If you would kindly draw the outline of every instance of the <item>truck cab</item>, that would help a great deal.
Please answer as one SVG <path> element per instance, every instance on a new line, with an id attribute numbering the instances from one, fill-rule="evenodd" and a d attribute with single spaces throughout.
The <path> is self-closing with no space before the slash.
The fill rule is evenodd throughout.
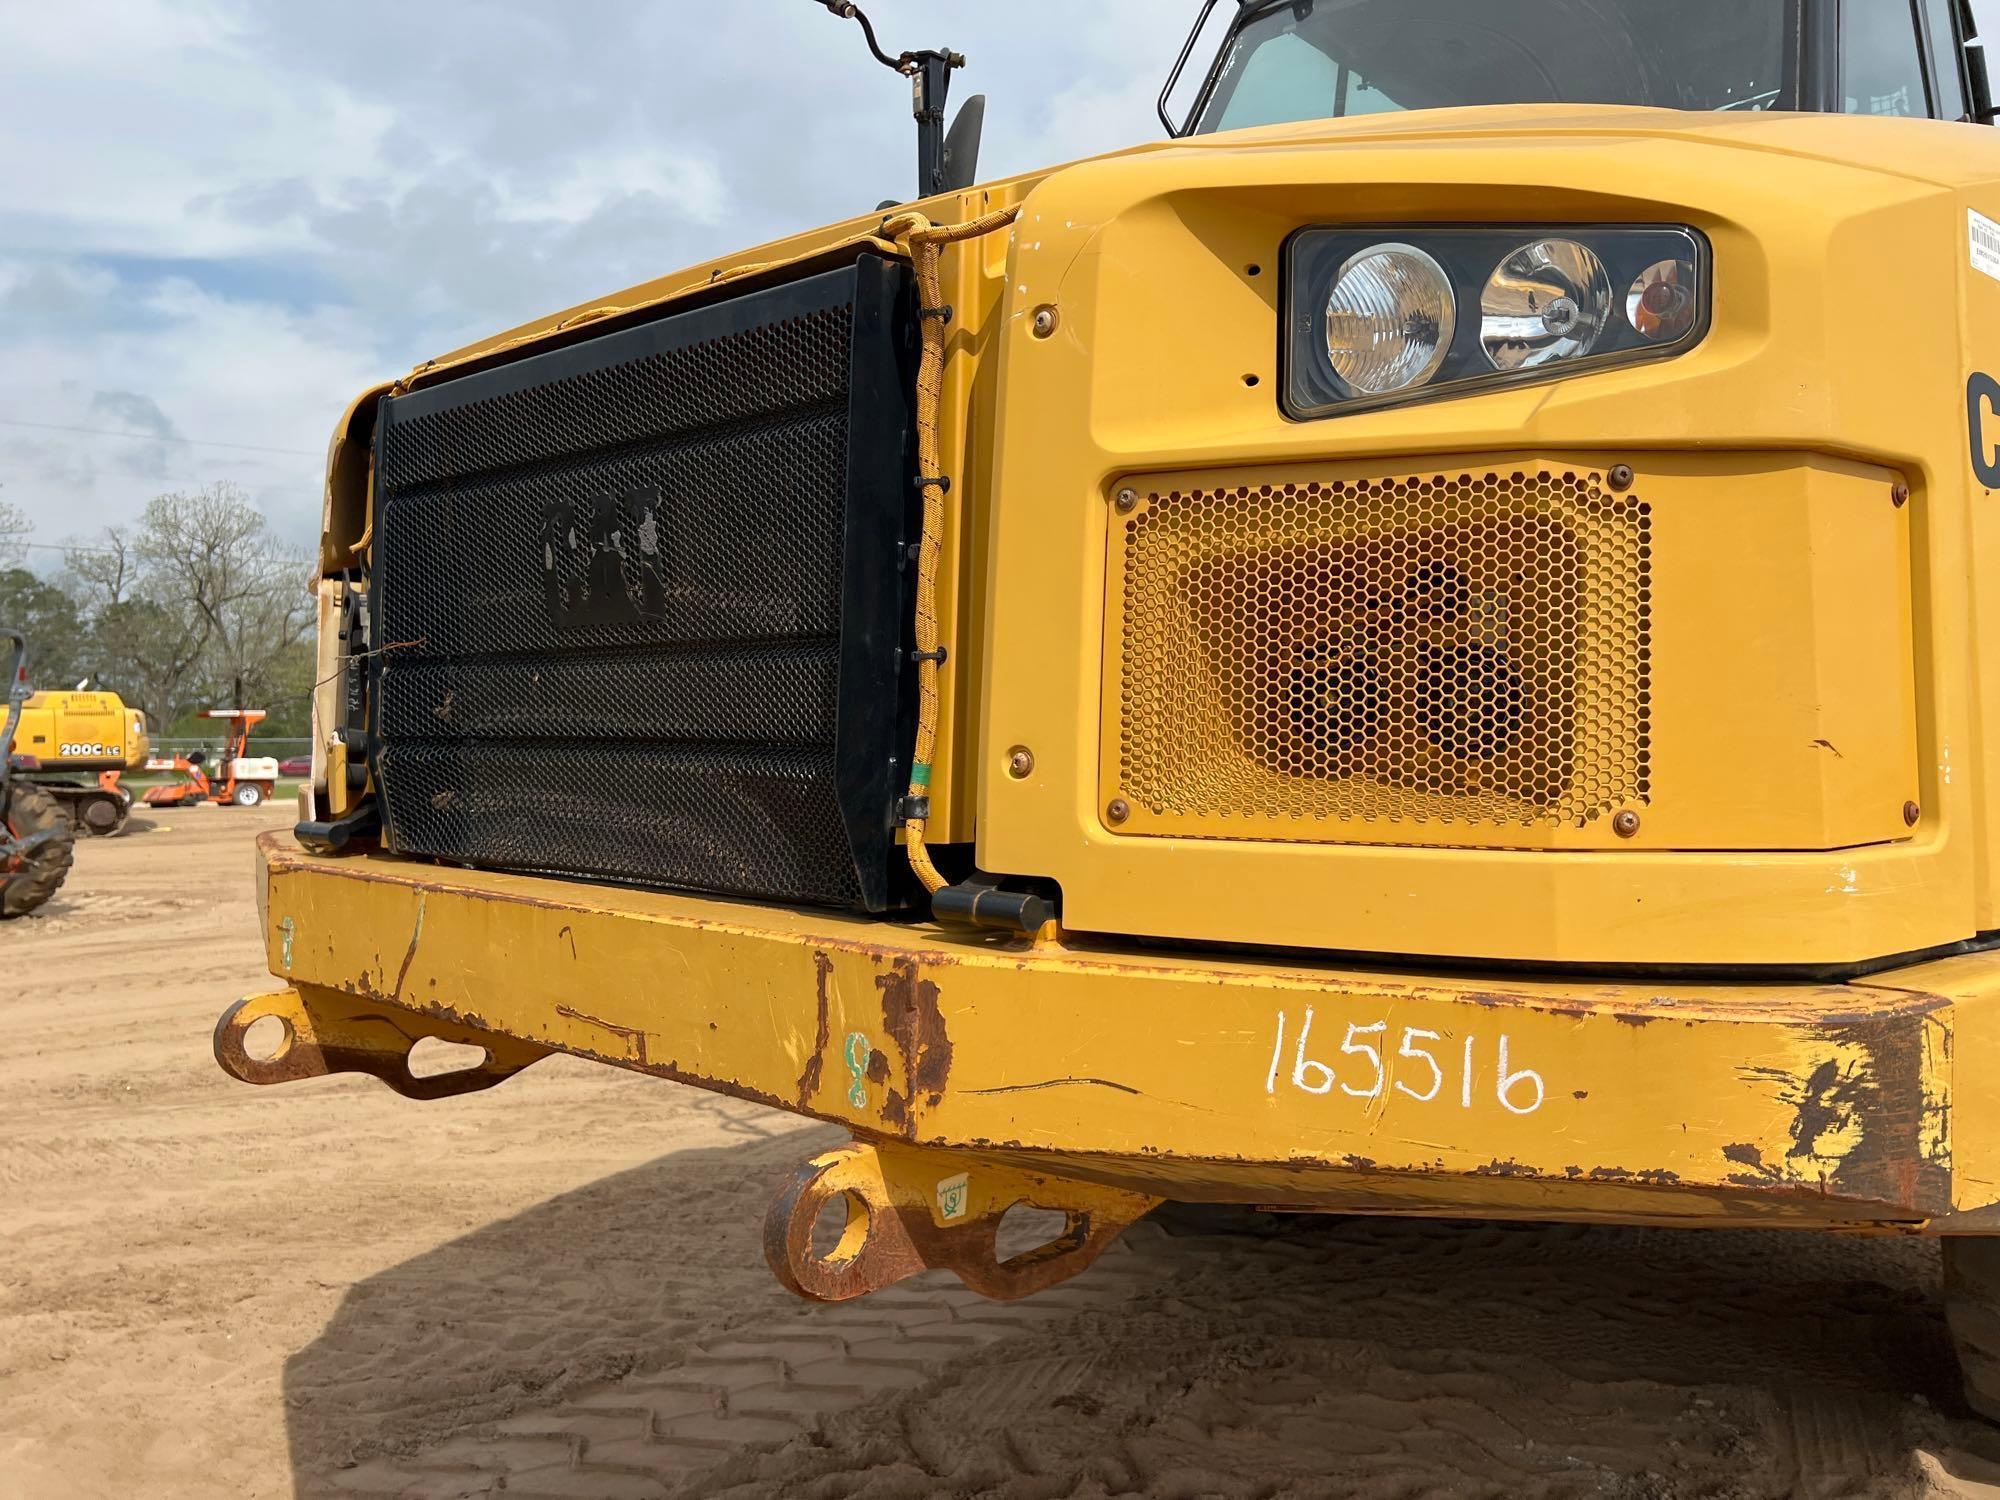
<path id="1" fill-rule="evenodd" d="M 1416 0 L 1399 6 L 1387 0 L 1251 0 L 1220 19 L 1215 5 L 1205 6 L 1194 40 L 1226 24 L 1227 38 L 1190 101 L 1177 98 L 1178 70 L 1161 101 L 1163 123 L 1176 134 L 1225 131 L 1287 122 L 1443 108 L 1551 103 L 1628 105 L 1698 111 L 1779 110 L 1986 122 L 1992 109 L 1985 61 L 1966 0 L 1698 0 L 1682 4 L 1543 5 L 1530 0 Z"/>
<path id="2" fill-rule="evenodd" d="M 259 1085 L 360 1070 L 417 1099 L 489 1087 L 559 1051 L 845 1125 L 853 1143 L 802 1165 L 765 1225 L 773 1271 L 803 1296 L 840 1301 L 939 1266 L 993 1297 L 1025 1296 L 1079 1270 L 1162 1198 L 1340 1211 L 1939 1236 L 1973 1402 L 2000 1415 L 2000 1101 L 1991 1084 L 2000 1036 L 2000 531 L 1990 508 L 2000 483 L 2000 151 L 1968 8 L 1942 0 L 1651 4 L 1292 0 L 1205 8 L 1161 108 L 1167 139 L 1009 180 L 958 186 L 667 275 L 440 356 L 360 394 L 335 426 L 324 507 L 315 765 L 297 829 L 262 841 L 262 913 L 274 985 L 218 1022 L 221 1066 Z M 1002 1260 L 995 1226 L 1022 1201 L 1066 1214 L 1046 1246 Z M 431 1035 L 482 1049 L 461 1074 L 414 1077 L 408 1049 Z M 919 131 L 937 128 L 936 52 L 883 59 L 919 78 Z M 848 1216 L 832 1250 L 812 1232 L 836 1203 Z M 248 1028 L 268 1015 L 284 1040 L 253 1055 Z"/>

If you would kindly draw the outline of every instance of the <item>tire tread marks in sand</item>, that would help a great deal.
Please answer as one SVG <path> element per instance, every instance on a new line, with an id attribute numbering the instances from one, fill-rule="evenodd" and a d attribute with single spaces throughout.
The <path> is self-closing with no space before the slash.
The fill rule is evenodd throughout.
<path id="1" fill-rule="evenodd" d="M 1016 1338 L 1085 1313 L 1114 1309 L 1156 1284 L 1157 1273 L 1121 1244 L 1075 1281 L 1028 1301 L 1001 1305 L 967 1291 L 946 1273 L 934 1273 L 852 1304 L 799 1308 L 791 1315 L 730 1332 L 687 1353 L 679 1364 L 615 1381 L 544 1410 L 518 1414 L 478 1436 L 461 1436 L 415 1456 L 372 1460 L 328 1478 L 318 1494 L 401 1500 L 448 1500 L 502 1493 L 510 1500 L 656 1500 L 692 1493 L 695 1482 L 733 1456 L 770 1451 L 818 1431 L 824 1419 L 875 1400 L 926 1387 L 939 1373 Z M 1023 1394 L 994 1389 L 993 1408 L 1001 1413 L 1024 1403 Z M 1038 1364 L 1021 1373 L 1040 1389 L 1047 1372 Z"/>
<path id="2" fill-rule="evenodd" d="M 2000 1421 L 2000 1238 L 1976 1237 L 1953 1237 L 1942 1240 L 1946 1318 L 1958 1356 L 1966 1400 L 1972 1409 L 1991 1420 Z"/>
<path id="3" fill-rule="evenodd" d="M 66 879 L 73 861 L 74 835 L 67 813 L 47 792 L 23 781 L 9 783 L 5 821 L 16 837 L 24 838 L 53 829 L 57 835 L 32 853 L 20 868 L 0 875 L 0 917 L 19 917 L 30 913 L 50 900 Z"/>

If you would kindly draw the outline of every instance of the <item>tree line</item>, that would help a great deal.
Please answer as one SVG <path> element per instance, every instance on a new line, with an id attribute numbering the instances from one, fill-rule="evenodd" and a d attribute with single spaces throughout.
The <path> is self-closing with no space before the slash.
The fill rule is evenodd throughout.
<path id="1" fill-rule="evenodd" d="M 61 569 L 46 577 L 25 567 L 31 525 L 20 510 L 0 500 L 0 624 L 20 629 L 29 639 L 31 684 L 42 689 L 68 689 L 86 681 L 145 711 L 158 734 L 169 733 L 192 712 L 207 708 L 263 708 L 272 715 L 261 731 L 282 737 L 308 735 L 316 605 L 311 558 L 280 543 L 245 491 L 231 483 L 154 497 L 134 525 L 108 527 L 95 537 L 66 539 Z"/>

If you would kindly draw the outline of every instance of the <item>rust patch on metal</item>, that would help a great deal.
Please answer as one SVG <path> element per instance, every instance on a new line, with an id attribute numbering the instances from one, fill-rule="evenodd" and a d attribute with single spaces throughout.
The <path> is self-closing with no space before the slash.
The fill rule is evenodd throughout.
<path id="1" fill-rule="evenodd" d="M 890 1065 L 888 1057 L 878 1049 L 873 1049 L 870 1054 L 865 1075 L 869 1081 L 878 1085 L 886 1082 L 890 1075 Z"/>
<path id="2" fill-rule="evenodd" d="M 886 1287 L 927 1269 L 948 1269 L 970 1289 L 995 1300 L 1015 1300 L 1058 1284 L 1088 1267 L 1131 1223 L 1160 1201 L 1153 1195 L 1028 1173 L 990 1162 L 943 1156 L 921 1166 L 927 1185 L 919 1190 L 907 1180 L 892 1184 L 872 1146 L 856 1143 L 807 1162 L 778 1196 L 765 1217 L 763 1240 L 767 1262 L 781 1283 L 796 1294 L 818 1302 L 842 1302 Z M 1064 1212 L 1064 1230 L 1044 1245 L 1002 1260 L 996 1238 L 1006 1208 L 1017 1201 Z M 850 1230 L 831 1254 L 814 1253 L 813 1228 L 825 1204 L 843 1194 L 860 1204 L 864 1216 L 858 1242 Z M 923 1202 L 929 1183 L 956 1166 L 969 1167 L 956 1178 L 955 1218 L 941 1224 Z"/>
<path id="3" fill-rule="evenodd" d="M 271 1085 L 342 1073 L 371 1075 L 405 1097 L 427 1102 L 489 1089 L 550 1054 L 549 1050 L 515 1038 L 461 1025 L 426 1026 L 415 1012 L 326 992 L 312 999 L 290 991 L 238 1001 L 220 1016 L 213 1037 L 214 1054 L 222 1070 L 245 1083 Z M 414 1045 L 428 1036 L 479 1047 L 484 1054 L 479 1064 L 438 1075 L 414 1076 L 408 1060 Z M 245 1046 L 247 1031 L 256 1020 L 273 1014 L 285 1023 L 284 1042 L 270 1058 L 250 1058 Z"/>
<path id="4" fill-rule="evenodd" d="M 625 1026 L 588 1013 L 566 1004 L 558 1004 L 554 1009 L 559 1016 L 598 1027 L 619 1037 L 631 1044 L 632 1056 L 624 1061 L 636 1060 L 642 1067 L 648 1065 L 647 1034 L 643 1028 Z"/>
<path id="5" fill-rule="evenodd" d="M 1668 1169 L 1648 1169 L 1633 1171 L 1619 1167 L 1597 1167 L 1586 1175 L 1593 1181 L 1643 1184 L 1653 1186 L 1674 1186 L 1683 1182 L 1680 1174 Z"/>
<path id="6" fill-rule="evenodd" d="M 1842 1193 L 1905 1204 L 1933 1214 L 1949 1211 L 1951 1196 L 1951 1160 L 1942 1114 L 1946 1104 L 1926 1091 L 1926 1053 L 1931 1026 L 1924 1020 L 1843 1026 L 1833 1033 L 1834 1040 L 1863 1052 L 1869 1065 L 1847 1073 L 1801 1107 L 1799 1138 L 1822 1121 L 1822 1110 L 1832 1110 L 1841 1124 L 1857 1123 L 1860 1137 L 1829 1175 L 1832 1183 Z M 1824 1064 L 1811 1081 L 1820 1082 L 1827 1070 Z"/>
<path id="7" fill-rule="evenodd" d="M 881 1116 L 888 1125 L 914 1136 L 915 1129 L 914 1110 L 919 1099 L 934 1107 L 941 1099 L 948 1082 L 952 1058 L 952 1044 L 946 1032 L 937 984 L 922 976 L 914 959 L 904 958 L 895 962 L 888 973 L 877 976 L 884 1028 L 901 1053 L 908 1095 L 892 1088 L 886 1094 Z"/>
<path id="8" fill-rule="evenodd" d="M 422 935 L 427 907 L 426 898 L 420 895 L 418 901 L 411 938 L 400 966 L 392 992 L 395 997 L 401 996 Z"/>
<path id="9" fill-rule="evenodd" d="M 1488 1164 L 1474 1169 L 1474 1175 L 1483 1176 L 1512 1177 L 1531 1177 L 1539 1175 L 1533 1167 L 1512 1160 L 1506 1161 L 1496 1160 Z"/>
<path id="10" fill-rule="evenodd" d="M 824 1064 L 824 1055 L 830 1042 L 830 988 L 833 965 L 831 956 L 823 951 L 816 951 L 814 955 L 817 1007 L 816 1034 L 813 1051 L 798 1081 L 797 1107 L 804 1111 L 820 1085 Z"/>
<path id="11" fill-rule="evenodd" d="M 1909 1014 L 1817 1027 L 1819 1035 L 1855 1055 L 1824 1059 L 1803 1079 L 1772 1068 L 1743 1069 L 1743 1075 L 1770 1083 L 1793 1115 L 1787 1130 L 1792 1141 L 1782 1163 L 1766 1163 L 1758 1152 L 1754 1162 L 1726 1147 L 1724 1156 L 1753 1170 L 1728 1179 L 1737 1186 L 1767 1185 L 1777 1181 L 1797 1182 L 1840 1196 L 1891 1204 L 1923 1214 L 1945 1213 L 1950 1207 L 1951 1165 L 1944 1121 L 1945 1101 L 1926 1092 L 1926 1053 L 1931 1026 L 1925 1016 Z"/>

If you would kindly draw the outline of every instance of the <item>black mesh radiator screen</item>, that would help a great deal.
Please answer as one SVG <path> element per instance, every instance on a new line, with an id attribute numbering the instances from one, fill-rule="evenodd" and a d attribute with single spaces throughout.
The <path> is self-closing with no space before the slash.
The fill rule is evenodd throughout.
<path id="1" fill-rule="evenodd" d="M 876 910 L 889 904 L 894 805 L 906 782 L 912 679 L 902 659 L 918 498 L 913 485 L 914 314 L 904 267 L 870 256 L 854 265 L 384 400 L 378 425 L 373 718 L 375 765 L 390 848 L 464 863 Z"/>

